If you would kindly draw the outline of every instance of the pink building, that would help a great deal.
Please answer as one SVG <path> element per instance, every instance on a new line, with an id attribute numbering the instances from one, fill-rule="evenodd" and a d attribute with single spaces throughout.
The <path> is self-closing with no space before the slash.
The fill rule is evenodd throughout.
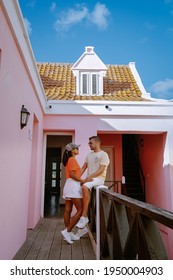
<path id="1" fill-rule="evenodd" d="M 61 158 L 65 145 L 71 141 L 81 144 L 80 153 L 78 160 L 82 164 L 86 154 L 89 150 L 88 145 L 88 137 L 98 134 L 101 138 L 103 149 L 109 153 L 111 164 L 108 171 L 107 180 L 112 181 L 116 180 L 121 181 L 125 171 L 123 164 L 126 142 L 130 137 L 134 139 L 138 148 L 139 156 L 145 179 L 145 197 L 147 202 L 173 212 L 173 151 L 172 147 L 173 139 L 173 103 L 168 101 L 152 99 L 150 94 L 146 92 L 134 63 L 122 66 L 112 65 L 105 65 L 95 52 L 93 46 L 86 47 L 84 52 L 74 64 L 36 64 L 17 0 L 9 1 L 2 0 L 0 4 L 0 52 L 0 94 L 1 98 L 0 107 L 0 129 L 1 133 L 0 142 L 0 187 L 1 191 L 0 202 L 0 259 L 12 259 L 25 240 L 27 228 L 33 228 L 44 214 L 44 199 L 48 192 L 54 191 L 60 194 L 60 203 L 62 203 L 61 194 L 65 178 L 64 171 L 61 167 Z M 173 259 L 173 252 L 171 244 L 173 243 L 173 234 L 171 230 L 161 227 L 161 233 L 170 259 Z M 21 129 L 20 122 L 20 116 L 23 104 L 30 114 L 28 125 Z"/>

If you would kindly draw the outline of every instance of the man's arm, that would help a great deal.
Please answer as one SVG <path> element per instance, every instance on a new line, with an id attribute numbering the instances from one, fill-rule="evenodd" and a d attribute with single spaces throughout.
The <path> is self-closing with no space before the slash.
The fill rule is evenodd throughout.
<path id="1" fill-rule="evenodd" d="M 81 170 L 81 175 L 84 173 L 87 168 L 88 167 L 86 162 L 85 162 L 82 167 Z"/>
<path id="2" fill-rule="evenodd" d="M 99 175 L 103 173 L 103 172 L 106 167 L 106 165 L 100 165 L 99 169 L 95 172 L 89 175 L 87 178 L 94 178 L 99 176 Z"/>
<path id="3" fill-rule="evenodd" d="M 89 178 L 83 179 L 77 176 L 73 170 L 70 170 L 69 173 L 70 173 L 70 177 L 76 181 L 81 182 L 79 183 L 84 184 L 86 182 L 91 181 L 91 178 Z"/>

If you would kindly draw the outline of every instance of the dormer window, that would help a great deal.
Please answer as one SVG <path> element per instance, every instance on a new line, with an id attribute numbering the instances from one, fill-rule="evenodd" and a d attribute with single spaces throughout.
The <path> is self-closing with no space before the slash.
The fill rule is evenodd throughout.
<path id="1" fill-rule="evenodd" d="M 99 93 L 99 75 L 98 73 L 88 72 L 81 72 L 80 79 L 80 94 L 83 95 L 98 95 Z"/>
<path id="2" fill-rule="evenodd" d="M 105 76 L 107 68 L 94 51 L 94 47 L 90 46 L 86 47 L 85 46 L 85 51 L 83 54 L 72 67 L 73 74 L 75 75 L 76 79 L 76 94 L 79 95 L 88 95 L 86 96 L 92 95 L 90 96 L 97 95 L 103 95 L 103 77 Z"/>

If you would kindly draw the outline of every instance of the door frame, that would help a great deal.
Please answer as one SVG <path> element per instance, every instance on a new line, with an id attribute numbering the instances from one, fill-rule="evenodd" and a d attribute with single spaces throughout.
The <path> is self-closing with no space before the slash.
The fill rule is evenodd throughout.
<path id="1" fill-rule="evenodd" d="M 43 139 L 43 156 L 42 173 L 42 187 L 41 204 L 41 217 L 44 217 L 44 209 L 45 193 L 45 188 L 46 166 L 46 159 L 47 143 L 47 137 L 50 136 L 72 136 L 72 139 L 74 139 L 74 133 L 72 130 L 71 132 L 65 131 L 61 131 L 57 132 L 44 132 Z"/>
<path id="2" fill-rule="evenodd" d="M 106 152 L 107 152 L 108 155 L 110 160 L 110 163 L 108 167 L 109 171 L 108 171 L 109 173 L 109 177 L 111 178 L 106 178 L 110 180 L 108 181 L 113 181 L 115 180 L 114 169 L 115 171 L 114 161 L 115 163 L 114 156 L 114 146 L 101 146 L 101 149 Z"/>
<path id="3" fill-rule="evenodd" d="M 47 189 L 48 193 L 54 193 L 58 194 L 59 192 L 60 187 L 61 171 L 61 164 L 62 148 L 52 147 L 47 147 L 46 167 L 45 172 L 46 170 L 46 174 L 45 179 L 46 177 L 45 185 L 45 189 Z M 57 186 L 53 186 L 52 183 L 52 179 L 56 185 Z M 51 163 L 55 163 L 56 165 L 53 164 L 53 167 Z M 52 172 L 57 174 L 52 175 Z M 52 152 L 53 150 L 54 154 L 52 156 Z M 50 153 L 51 150 L 51 155 Z M 51 173 L 50 171 L 51 169 Z M 59 185 L 58 183 L 59 181 Z"/>

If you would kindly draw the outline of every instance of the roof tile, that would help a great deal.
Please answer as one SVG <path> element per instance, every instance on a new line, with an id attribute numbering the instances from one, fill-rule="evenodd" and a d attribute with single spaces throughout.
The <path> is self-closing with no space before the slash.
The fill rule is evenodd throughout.
<path id="1" fill-rule="evenodd" d="M 147 101 L 147 99 L 142 98 L 142 94 L 128 65 L 108 65 L 106 75 L 103 79 L 103 96 L 94 95 L 96 96 L 80 96 L 76 95 L 76 79 L 71 69 L 72 64 L 54 63 L 37 63 L 38 69 L 45 91 L 47 100 L 99 100 L 122 101 Z"/>

